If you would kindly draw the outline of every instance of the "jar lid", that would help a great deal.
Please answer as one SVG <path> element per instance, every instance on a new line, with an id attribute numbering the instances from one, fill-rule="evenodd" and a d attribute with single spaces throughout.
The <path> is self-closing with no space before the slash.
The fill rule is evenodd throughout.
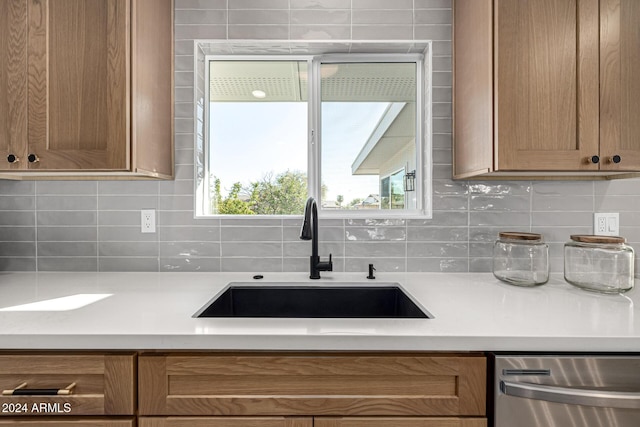
<path id="1" fill-rule="evenodd" d="M 529 241 L 538 240 L 542 240 L 542 235 L 537 233 L 515 232 L 500 232 L 498 236 L 502 239 L 520 240 Z"/>
<path id="2" fill-rule="evenodd" d="M 586 235 L 571 235 L 570 239 L 577 242 L 587 243 L 602 244 L 621 244 L 626 242 L 626 239 L 624 237 L 616 236 L 587 235 Z"/>

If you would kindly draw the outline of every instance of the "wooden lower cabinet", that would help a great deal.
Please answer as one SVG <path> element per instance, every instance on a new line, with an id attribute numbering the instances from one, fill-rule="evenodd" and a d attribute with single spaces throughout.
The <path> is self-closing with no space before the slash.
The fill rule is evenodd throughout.
<path id="1" fill-rule="evenodd" d="M 160 418 L 140 417 L 138 427 L 313 427 L 313 418 L 309 417 L 164 417 Z"/>
<path id="2" fill-rule="evenodd" d="M 136 389 L 135 384 L 136 354 L 114 354 L 82 353 L 68 354 L 2 353 L 0 357 L 0 420 L 10 418 L 94 416 L 98 417 L 113 416 L 133 416 L 136 412 Z M 28 393 L 29 390 L 42 389 L 64 389 L 69 387 L 73 390 L 67 395 L 40 395 Z M 10 394 L 17 389 L 27 395 Z M 108 422 L 93 419 L 84 422 Z M 112 425 L 110 424 L 87 424 L 91 425 Z"/>
<path id="3" fill-rule="evenodd" d="M 39 426 L 52 427 L 135 427 L 134 419 L 111 420 L 107 419 L 70 419 L 66 418 L 62 419 L 59 418 L 50 420 L 39 418 L 37 420 L 15 419 L 4 419 L 0 419 L 0 426 L 31 426 L 35 427 Z"/>
<path id="4" fill-rule="evenodd" d="M 405 418 L 399 417 L 268 417 L 164 417 L 160 418 L 142 417 L 139 421 L 138 427 L 487 427 L 487 418 L 446 418 L 440 417 L 426 418 L 410 417 Z"/>
<path id="5" fill-rule="evenodd" d="M 177 354 L 168 355 L 144 354 L 139 357 L 139 414 L 145 416 L 413 416 L 481 417 L 486 414 L 486 358 L 478 355 L 374 354 L 271 354 L 267 353 L 245 354 Z"/>
<path id="6" fill-rule="evenodd" d="M 411 418 L 389 417 L 323 417 L 314 419 L 314 427 L 487 427 L 487 418 L 442 418 L 438 417 L 430 418 Z"/>
<path id="7" fill-rule="evenodd" d="M 486 410 L 486 358 L 481 354 L 395 353 L 355 353 L 265 353 L 206 353 L 140 354 L 139 359 L 139 427 L 487 427 Z"/>

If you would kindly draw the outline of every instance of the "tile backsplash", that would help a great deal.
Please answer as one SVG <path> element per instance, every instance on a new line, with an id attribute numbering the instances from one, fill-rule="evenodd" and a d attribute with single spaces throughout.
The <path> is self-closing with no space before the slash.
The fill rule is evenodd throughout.
<path id="1" fill-rule="evenodd" d="M 32 182 L 0 181 L 0 271 L 306 271 L 311 243 L 298 240 L 301 218 L 271 219 L 193 219 L 194 188 L 193 39 L 370 40 L 433 40 L 434 63 L 433 218 L 421 220 L 322 220 L 320 231 L 320 251 L 323 256 L 333 253 L 335 271 L 366 271 L 368 263 L 374 263 L 378 271 L 417 271 L 474 272 L 491 270 L 492 244 L 500 230 L 540 231 L 550 244 L 552 270 L 562 271 L 562 248 L 571 233 L 592 233 L 592 212 L 620 212 L 620 233 L 640 251 L 640 180 L 560 182 L 468 182 L 451 180 L 451 85 L 452 81 L 451 48 L 452 0 L 175 0 L 176 68 L 175 80 L 176 180 L 168 182 L 85 181 L 81 182 L 44 181 Z M 140 232 L 140 209 L 157 209 L 157 233 L 147 235 Z"/>

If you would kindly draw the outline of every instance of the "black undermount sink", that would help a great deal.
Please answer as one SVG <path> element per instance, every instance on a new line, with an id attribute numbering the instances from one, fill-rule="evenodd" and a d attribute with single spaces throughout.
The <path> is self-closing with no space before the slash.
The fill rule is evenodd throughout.
<path id="1" fill-rule="evenodd" d="M 351 283 L 332 284 L 332 286 L 312 285 L 289 283 L 285 285 L 276 283 L 257 286 L 252 284 L 238 282 L 229 284 L 222 292 L 193 316 L 200 318 L 236 318 L 240 317 L 255 318 L 410 318 L 425 319 L 433 317 L 415 303 L 396 283 L 386 283 L 375 286 L 364 286 Z"/>

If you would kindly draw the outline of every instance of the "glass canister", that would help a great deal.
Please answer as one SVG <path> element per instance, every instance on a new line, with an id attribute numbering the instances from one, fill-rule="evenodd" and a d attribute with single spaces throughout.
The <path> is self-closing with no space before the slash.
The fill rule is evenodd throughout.
<path id="1" fill-rule="evenodd" d="M 634 252 L 633 248 L 625 244 L 626 240 L 622 236 L 570 235 L 571 240 L 564 245 L 564 279 L 571 284 L 583 289 L 605 293 L 617 293 L 629 291 L 634 285 Z"/>
<path id="2" fill-rule="evenodd" d="M 498 240 L 494 243 L 493 258 L 493 273 L 495 277 L 502 281 L 519 286 L 532 286 L 541 285 L 547 282 L 549 278 L 548 246 L 543 240 L 542 235 L 534 233 L 514 232 L 500 232 Z"/>

